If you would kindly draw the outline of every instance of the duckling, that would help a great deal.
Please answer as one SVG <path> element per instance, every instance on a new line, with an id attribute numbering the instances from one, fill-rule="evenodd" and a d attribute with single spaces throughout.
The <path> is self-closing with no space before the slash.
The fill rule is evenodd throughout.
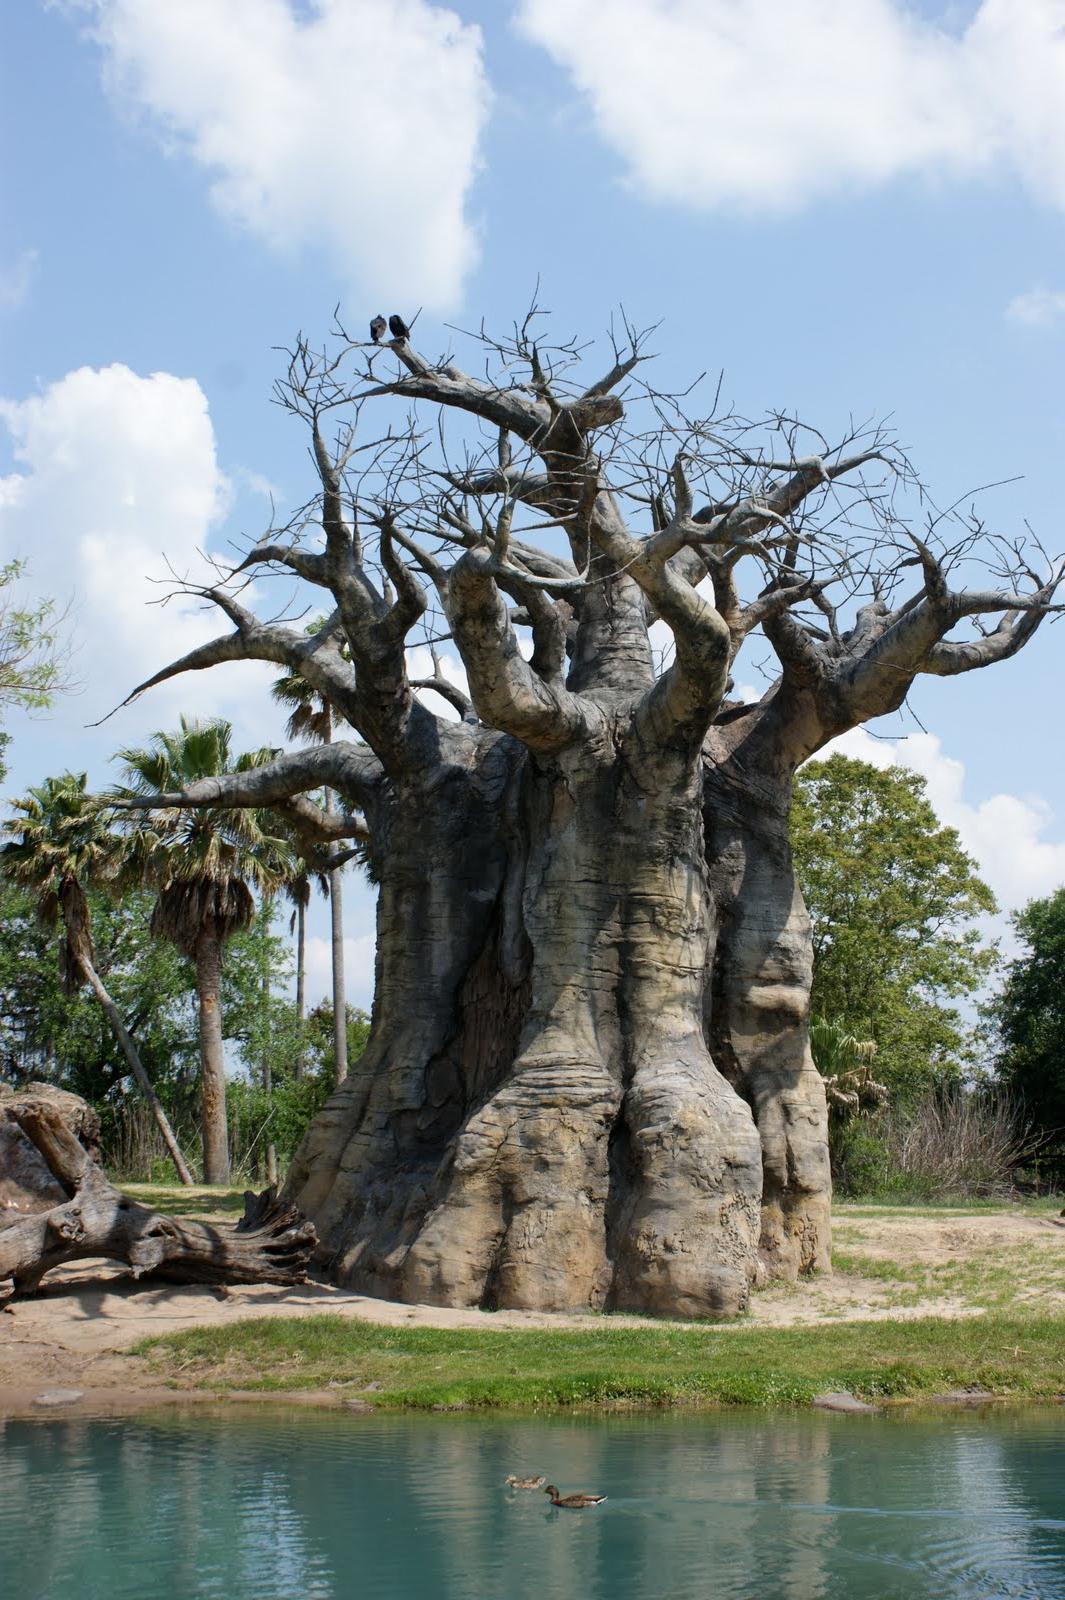
<path id="1" fill-rule="evenodd" d="M 578 1509 L 596 1506 L 606 1501 L 607 1496 L 585 1493 L 577 1493 L 561 1496 L 556 1486 L 548 1484 L 543 1491 L 550 1497 L 552 1506 L 570 1509 Z"/>
<path id="2" fill-rule="evenodd" d="M 544 1487 L 547 1479 L 543 1476 L 520 1477 L 509 1474 L 504 1481 L 509 1488 L 520 1490 L 536 1490 Z"/>

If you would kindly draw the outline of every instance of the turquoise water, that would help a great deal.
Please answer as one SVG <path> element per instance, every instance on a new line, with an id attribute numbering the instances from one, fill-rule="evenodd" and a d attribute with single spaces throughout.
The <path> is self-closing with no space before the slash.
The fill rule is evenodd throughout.
<path id="1" fill-rule="evenodd" d="M 867 1418 L 823 1415 L 494 1419 L 466 1416 L 411 1419 L 233 1408 L 117 1420 L 76 1419 L 0 1423 L 0 1595 L 3 1600 L 444 1600 L 726 1600 L 816 1600 L 886 1600 L 1065 1596 L 1065 1409 L 981 1416 Z M 606 1505 L 586 1512 L 553 1511 L 541 1493 L 512 1494 L 502 1484 L 507 1473 L 544 1472 L 565 1491 L 582 1488 L 608 1494 Z"/>

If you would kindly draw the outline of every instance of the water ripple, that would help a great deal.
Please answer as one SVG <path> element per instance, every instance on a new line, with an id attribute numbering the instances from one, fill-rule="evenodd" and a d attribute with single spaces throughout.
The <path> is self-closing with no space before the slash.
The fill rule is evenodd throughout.
<path id="1" fill-rule="evenodd" d="M 0 1600 L 374 1600 L 600 1600 L 911 1600 L 1060 1600 L 1065 1593 L 1065 1416 L 1060 1409 L 987 1419 L 862 1418 L 741 1416 L 512 1419 L 367 1417 L 265 1409 L 261 1412 L 168 1412 L 129 1421 L 74 1419 L 0 1424 Z M 581 1514 L 553 1510 L 541 1494 L 507 1492 L 503 1478 L 542 1471 L 562 1487 L 607 1493 L 606 1505 Z"/>

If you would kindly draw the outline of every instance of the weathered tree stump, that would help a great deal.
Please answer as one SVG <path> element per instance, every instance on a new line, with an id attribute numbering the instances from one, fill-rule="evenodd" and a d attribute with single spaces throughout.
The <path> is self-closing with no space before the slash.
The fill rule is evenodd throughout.
<path id="1" fill-rule="evenodd" d="M 99 1120 L 93 1108 L 79 1096 L 42 1082 L 33 1082 L 18 1091 L 0 1083 L 0 1229 L 4 1229 L 25 1215 L 44 1211 L 65 1202 L 67 1194 L 50 1170 L 36 1147 L 22 1131 L 13 1113 L 14 1107 L 29 1099 L 52 1105 L 75 1137 L 95 1160 L 101 1159 Z"/>
<path id="2" fill-rule="evenodd" d="M 58 1108 L 44 1099 L 25 1097 L 9 1103 L 5 1108 L 34 1148 L 65 1198 L 61 1203 L 25 1216 L 0 1231 L 0 1301 L 34 1291 L 49 1270 L 71 1260 L 101 1257 L 128 1263 L 135 1277 L 150 1272 L 181 1282 L 298 1284 L 304 1281 L 316 1238 L 315 1229 L 295 1207 L 278 1202 L 275 1191 L 245 1195 L 245 1216 L 234 1228 L 163 1215 L 122 1195 L 72 1131 Z"/>

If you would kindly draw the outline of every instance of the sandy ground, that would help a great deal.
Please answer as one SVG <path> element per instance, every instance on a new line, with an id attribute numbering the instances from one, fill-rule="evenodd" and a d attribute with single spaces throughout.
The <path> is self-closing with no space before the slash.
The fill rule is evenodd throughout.
<path id="1" fill-rule="evenodd" d="M 36 1298 L 16 1302 L 0 1315 L 0 1416 L 43 1411 L 36 1399 L 47 1390 L 80 1389 L 83 1398 L 62 1408 L 100 1412 L 197 1398 L 188 1391 L 161 1388 L 129 1349 L 145 1336 L 255 1317 L 285 1317 L 327 1313 L 384 1324 L 459 1328 L 602 1327 L 594 1316 L 466 1310 L 387 1303 L 314 1281 L 296 1290 L 266 1285 L 224 1289 L 138 1283 L 123 1269 L 101 1262 L 85 1262 L 54 1272 Z M 1060 1252 L 1061 1274 L 1039 1296 L 1049 1304 L 1065 1306 L 1065 1228 L 1056 1219 L 1018 1212 L 914 1214 L 891 1211 L 839 1215 L 836 1231 L 838 1246 L 871 1259 L 936 1266 L 985 1261 L 991 1253 Z M 981 1311 L 958 1296 L 927 1297 L 905 1306 L 893 1304 L 892 1285 L 872 1277 L 839 1274 L 792 1286 L 774 1285 L 754 1295 L 749 1319 L 714 1330 L 727 1337 L 732 1327 L 775 1327 L 918 1317 L 979 1315 Z M 301 1400 L 339 1402 L 336 1395 L 302 1394 Z M 640 1319 L 617 1317 L 612 1325 Z"/>

